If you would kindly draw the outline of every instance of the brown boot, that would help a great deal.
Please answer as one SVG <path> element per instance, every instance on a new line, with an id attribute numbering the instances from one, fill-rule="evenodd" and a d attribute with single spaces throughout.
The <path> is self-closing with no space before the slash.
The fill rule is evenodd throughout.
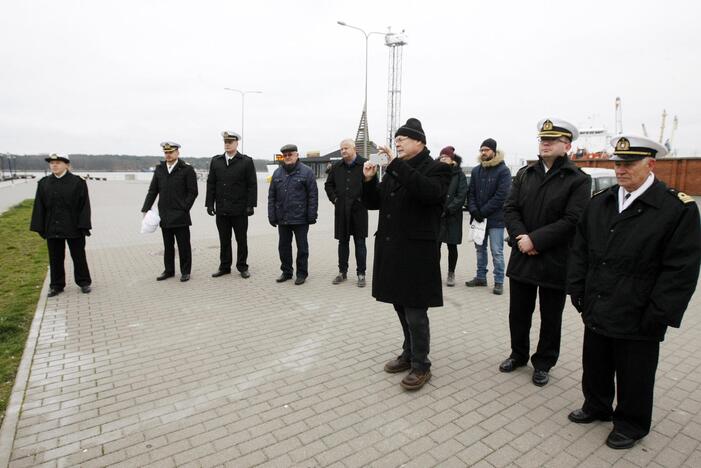
<path id="1" fill-rule="evenodd" d="M 431 374 L 430 370 L 423 372 L 417 370 L 413 368 L 410 373 L 399 383 L 404 389 L 409 390 L 418 390 L 422 388 L 431 378 Z"/>
<path id="2" fill-rule="evenodd" d="M 402 356 L 400 356 L 395 359 L 389 361 L 385 364 L 384 368 L 385 372 L 392 373 L 397 373 L 405 371 L 410 369 L 411 365 L 409 361 L 404 360 Z"/>

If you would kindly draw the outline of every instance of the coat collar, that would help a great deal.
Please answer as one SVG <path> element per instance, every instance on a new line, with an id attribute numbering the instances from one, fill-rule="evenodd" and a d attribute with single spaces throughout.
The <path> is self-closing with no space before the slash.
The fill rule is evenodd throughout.
<path id="1" fill-rule="evenodd" d="M 633 205 L 639 201 L 652 207 L 656 208 L 660 207 L 666 194 L 667 187 L 655 177 L 653 184 L 641 195 L 633 201 Z M 610 187 L 601 194 L 606 197 L 607 203 L 612 203 L 617 207 L 618 199 L 619 184 L 617 184 Z"/>

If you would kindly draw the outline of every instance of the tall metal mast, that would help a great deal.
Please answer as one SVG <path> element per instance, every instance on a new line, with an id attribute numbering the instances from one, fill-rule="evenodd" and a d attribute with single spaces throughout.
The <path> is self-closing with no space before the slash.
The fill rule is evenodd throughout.
<path id="1" fill-rule="evenodd" d="M 400 33 L 392 33 L 389 27 L 388 32 L 385 36 L 385 44 L 389 49 L 388 90 L 387 113 L 387 145 L 395 151 L 394 142 L 394 134 L 400 125 L 401 97 L 402 59 L 403 46 L 407 44 L 404 30 Z"/>

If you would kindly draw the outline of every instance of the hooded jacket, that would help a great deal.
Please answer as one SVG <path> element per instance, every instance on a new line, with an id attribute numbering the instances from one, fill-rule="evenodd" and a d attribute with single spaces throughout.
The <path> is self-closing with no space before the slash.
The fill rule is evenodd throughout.
<path id="1" fill-rule="evenodd" d="M 472 168 L 470 183 L 468 189 L 467 208 L 473 217 L 479 212 L 487 221 L 487 229 L 505 227 L 503 206 L 509 194 L 511 183 L 511 174 L 504 162 L 504 154 L 501 150 L 497 150 L 495 157 L 488 161 L 483 161 L 478 157 L 478 165 Z"/>

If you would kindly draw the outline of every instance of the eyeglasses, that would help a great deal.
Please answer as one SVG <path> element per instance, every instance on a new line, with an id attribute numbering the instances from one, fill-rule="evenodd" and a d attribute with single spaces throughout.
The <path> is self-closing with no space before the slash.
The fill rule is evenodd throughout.
<path id="1" fill-rule="evenodd" d="M 282 153 L 284 157 L 292 156 L 296 153 L 294 152 L 286 152 Z"/>

